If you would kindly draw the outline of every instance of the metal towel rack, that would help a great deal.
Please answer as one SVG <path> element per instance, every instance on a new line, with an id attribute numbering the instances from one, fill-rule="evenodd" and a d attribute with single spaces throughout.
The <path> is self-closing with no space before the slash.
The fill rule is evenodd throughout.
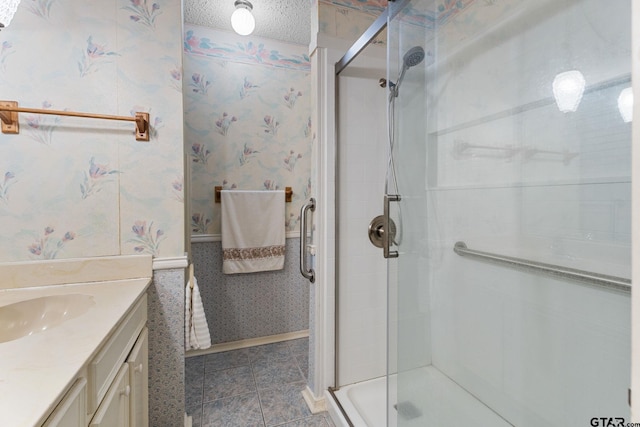
<path id="1" fill-rule="evenodd" d="M 143 112 L 136 112 L 134 116 L 120 116 L 59 110 L 40 109 L 19 107 L 17 101 L 0 101 L 0 116 L 2 133 L 11 134 L 18 134 L 19 130 L 18 113 L 28 113 L 65 116 L 111 120 L 136 122 L 136 140 L 141 141 L 149 141 L 150 118 L 149 113 Z"/>
<path id="2" fill-rule="evenodd" d="M 550 264 L 513 257 L 506 256 L 470 249 L 467 246 L 463 241 L 455 242 L 454 251 L 458 255 L 477 259 L 490 261 L 515 268 L 523 269 L 530 272 L 541 272 L 557 278 L 563 278 L 581 281 L 593 285 L 626 293 L 631 293 L 631 283 L 630 279 L 623 278 L 596 273 Z"/>
<path id="3" fill-rule="evenodd" d="M 223 190 L 223 186 L 215 186 L 214 189 L 214 202 L 217 203 L 221 203 L 221 191 Z M 292 202 L 292 196 L 293 194 L 292 187 L 285 187 L 285 202 L 288 203 Z"/>

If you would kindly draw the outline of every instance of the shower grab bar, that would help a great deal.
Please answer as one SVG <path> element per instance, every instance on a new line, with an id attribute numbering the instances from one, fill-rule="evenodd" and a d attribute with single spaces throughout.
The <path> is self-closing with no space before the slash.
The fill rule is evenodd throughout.
<path id="1" fill-rule="evenodd" d="M 310 198 L 308 202 L 301 207 L 300 217 L 301 221 L 300 244 L 300 273 L 313 284 L 315 281 L 315 271 L 311 268 L 307 268 L 306 261 L 307 258 L 306 253 L 307 243 L 306 245 L 307 229 L 307 213 L 310 209 L 313 213 L 315 211 L 316 203 L 314 198 Z"/>
<path id="2" fill-rule="evenodd" d="M 552 276 L 556 278 L 561 278 L 577 280 L 593 285 L 626 293 L 631 293 L 631 283 L 630 279 L 623 278 L 591 272 L 550 264 L 513 257 L 500 255 L 487 252 L 469 249 L 464 242 L 460 241 L 455 243 L 454 248 L 454 252 L 460 256 L 465 256 L 478 259 L 487 260 L 515 268 L 520 268 L 530 272 L 541 272 Z"/>

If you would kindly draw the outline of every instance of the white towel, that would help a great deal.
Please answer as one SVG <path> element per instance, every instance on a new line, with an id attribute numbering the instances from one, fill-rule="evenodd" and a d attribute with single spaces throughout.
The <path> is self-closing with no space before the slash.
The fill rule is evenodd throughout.
<path id="1" fill-rule="evenodd" d="M 283 269 L 285 252 L 285 196 L 284 191 L 235 191 L 221 190 L 222 222 L 223 273 L 230 274 L 269 271 Z"/>
<path id="2" fill-rule="evenodd" d="M 196 349 L 205 349 L 211 347 L 211 342 L 209 330 L 196 278 L 190 274 L 190 280 L 186 287 L 185 293 L 186 297 L 185 304 L 185 350 Z"/>

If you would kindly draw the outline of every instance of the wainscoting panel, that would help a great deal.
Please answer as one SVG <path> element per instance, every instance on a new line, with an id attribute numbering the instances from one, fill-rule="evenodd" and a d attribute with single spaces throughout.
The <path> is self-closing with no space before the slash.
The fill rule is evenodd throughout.
<path id="1" fill-rule="evenodd" d="M 309 328 L 309 282 L 302 277 L 299 271 L 299 239 L 287 239 L 286 244 L 285 266 L 283 270 L 267 272 L 227 275 L 222 273 L 222 255 L 221 242 L 212 242 L 192 243 L 192 254 L 195 272 L 211 334 L 212 345 L 222 343 L 304 330 Z"/>
<path id="2" fill-rule="evenodd" d="M 149 360 L 149 426 L 179 426 L 183 423 L 185 403 L 184 389 L 185 385 L 184 368 L 184 307 L 185 295 L 184 290 L 185 276 L 183 267 L 178 269 L 155 270 L 152 283 L 149 288 L 148 293 Z"/>

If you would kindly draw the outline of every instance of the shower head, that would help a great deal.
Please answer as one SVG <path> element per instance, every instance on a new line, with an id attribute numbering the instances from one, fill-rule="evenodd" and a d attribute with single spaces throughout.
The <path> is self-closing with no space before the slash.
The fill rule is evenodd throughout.
<path id="1" fill-rule="evenodd" d="M 403 58 L 403 68 L 409 68 L 415 66 L 419 64 L 423 61 L 425 57 L 425 53 L 424 49 L 420 46 L 414 46 L 408 50 L 405 54 Z"/>
<path id="2" fill-rule="evenodd" d="M 403 63 L 401 71 L 396 84 L 391 87 L 393 97 L 397 97 L 400 85 L 404 77 L 406 70 L 419 64 L 423 61 L 425 57 L 425 53 L 424 49 L 420 46 L 414 46 L 405 53 L 403 57 Z"/>

